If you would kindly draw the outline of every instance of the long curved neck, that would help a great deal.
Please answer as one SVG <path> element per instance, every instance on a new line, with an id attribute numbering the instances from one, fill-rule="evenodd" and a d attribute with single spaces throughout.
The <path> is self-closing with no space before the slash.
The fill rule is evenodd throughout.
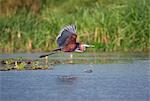
<path id="1" fill-rule="evenodd" d="M 78 43 L 76 43 L 76 47 L 75 51 L 78 52 L 84 52 L 85 48 L 83 45 L 84 44 Z"/>
<path id="2" fill-rule="evenodd" d="M 75 51 L 79 52 L 83 52 L 87 49 L 85 48 L 91 48 L 89 47 L 93 48 L 95 46 L 93 45 L 89 45 L 80 43 L 76 43 L 77 45 L 77 47 Z"/>

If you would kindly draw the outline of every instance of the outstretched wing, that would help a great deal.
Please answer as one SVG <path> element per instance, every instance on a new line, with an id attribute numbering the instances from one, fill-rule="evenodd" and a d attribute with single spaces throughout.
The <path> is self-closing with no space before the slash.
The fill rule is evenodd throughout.
<path id="1" fill-rule="evenodd" d="M 61 48 L 70 43 L 70 42 L 75 43 L 76 43 L 76 36 L 77 38 L 76 31 L 76 26 L 74 25 L 71 25 L 64 27 L 60 32 L 56 39 L 57 43 L 59 48 Z"/>

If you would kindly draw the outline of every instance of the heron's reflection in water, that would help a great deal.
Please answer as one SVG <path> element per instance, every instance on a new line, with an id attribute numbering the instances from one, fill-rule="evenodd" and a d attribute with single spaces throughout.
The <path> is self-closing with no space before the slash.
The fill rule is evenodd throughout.
<path id="1" fill-rule="evenodd" d="M 57 83 L 60 83 L 71 84 L 75 84 L 73 83 L 77 80 L 77 76 L 71 75 L 57 75 L 57 81 L 56 79 Z"/>

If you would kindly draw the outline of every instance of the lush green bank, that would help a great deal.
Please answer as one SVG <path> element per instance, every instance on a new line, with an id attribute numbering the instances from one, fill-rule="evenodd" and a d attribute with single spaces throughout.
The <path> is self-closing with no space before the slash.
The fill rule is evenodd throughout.
<path id="1" fill-rule="evenodd" d="M 104 51 L 150 51 L 150 41 L 149 37 L 150 31 L 150 4 L 149 0 L 17 0 L 14 3 L 13 0 L 0 0 L 0 48 L 1 52 L 6 52 L 29 51 L 49 51 L 55 47 L 56 47 L 55 39 L 62 26 L 69 24 L 76 23 L 79 37 L 77 38 L 82 42 L 95 45 L 97 49 Z"/>

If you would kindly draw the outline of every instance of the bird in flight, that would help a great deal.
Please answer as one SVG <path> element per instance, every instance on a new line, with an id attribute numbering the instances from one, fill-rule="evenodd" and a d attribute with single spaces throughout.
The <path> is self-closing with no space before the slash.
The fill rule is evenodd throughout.
<path id="1" fill-rule="evenodd" d="M 93 45 L 81 44 L 83 43 L 76 42 L 77 35 L 76 28 L 76 27 L 73 23 L 72 25 L 64 26 L 66 27 L 62 28 L 59 34 L 56 39 L 56 40 L 58 47 L 57 49 L 52 50 L 52 52 L 48 54 L 42 55 L 41 54 L 40 58 L 48 56 L 53 54 L 58 51 L 69 52 L 83 52 L 87 49 L 86 48 L 90 47 L 94 47 Z"/>

